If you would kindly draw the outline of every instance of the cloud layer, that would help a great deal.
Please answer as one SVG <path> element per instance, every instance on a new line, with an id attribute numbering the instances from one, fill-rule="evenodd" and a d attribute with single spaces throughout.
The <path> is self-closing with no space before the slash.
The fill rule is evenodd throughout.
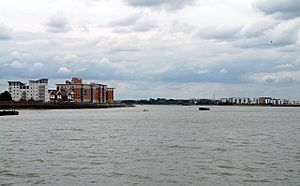
<path id="1" fill-rule="evenodd" d="M 139 7 L 161 7 L 165 8 L 169 10 L 175 10 L 184 8 L 184 6 L 189 5 L 190 5 L 196 1 L 194 0 L 171 0 L 173 1 L 167 0 L 126 0 L 126 1 L 130 6 Z"/>
<path id="2" fill-rule="evenodd" d="M 255 7 L 266 14 L 270 15 L 274 15 L 276 17 L 284 19 L 296 18 L 300 16 L 300 1 L 296 0 L 259 0 L 261 1 L 257 1 L 254 5 Z"/>
<path id="3" fill-rule="evenodd" d="M 115 0 L 107 1 L 97 0 L 77 1 L 66 0 L 45 2 L 46 8 L 37 9 L 42 6 L 37 0 L 30 0 L 23 4 L 18 5 L 17 0 L 13 0 L 5 2 L 0 2 L 0 21 L 0 87 L 2 91 L 7 88 L 6 80 L 23 80 L 47 77 L 51 79 L 50 83 L 58 83 L 75 76 L 82 77 L 88 81 L 93 80 L 116 87 L 117 99 L 128 99 L 158 97 L 190 98 L 211 97 L 214 93 L 218 96 L 273 96 L 300 99 L 297 93 L 300 87 L 299 83 L 300 65 L 300 28 L 299 5 L 298 1 L 287 1 L 281 0 L 269 1 L 265 0 L 240 2 L 229 0 L 225 2 L 216 0 L 210 1 L 191 0 L 183 1 L 156 1 Z M 18 15 L 11 13 L 18 11 Z"/>

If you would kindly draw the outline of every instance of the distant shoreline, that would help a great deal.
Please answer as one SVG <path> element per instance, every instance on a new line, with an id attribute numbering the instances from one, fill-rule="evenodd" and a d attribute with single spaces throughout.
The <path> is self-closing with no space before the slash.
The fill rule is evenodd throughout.
<path id="1" fill-rule="evenodd" d="M 115 108 L 134 107 L 134 105 L 133 104 L 113 103 L 106 103 L 101 104 L 97 103 L 52 103 L 32 102 L 0 102 L 0 109 L 33 109 L 31 110 L 40 109 L 98 109 Z"/>
<path id="2" fill-rule="evenodd" d="M 225 105 L 220 104 L 210 105 L 205 104 L 193 105 L 195 104 L 189 105 L 173 104 L 133 104 L 136 105 L 149 105 L 164 106 L 164 105 L 167 106 L 181 106 L 185 107 L 192 106 L 207 106 L 205 107 L 213 106 L 217 106 L 215 107 L 222 106 L 234 106 L 251 107 L 256 107 L 254 106 L 261 107 L 300 107 L 300 105 L 268 105 L 252 104 L 239 104 L 241 105 L 235 104 L 226 104 L 228 105 L 224 104 Z"/>

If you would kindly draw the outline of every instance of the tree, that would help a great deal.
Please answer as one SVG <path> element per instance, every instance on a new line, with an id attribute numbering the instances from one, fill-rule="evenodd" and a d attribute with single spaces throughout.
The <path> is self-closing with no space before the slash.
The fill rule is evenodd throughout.
<path id="1" fill-rule="evenodd" d="M 0 94 L 0 101 L 12 101 L 12 98 L 9 92 L 8 91 L 4 91 L 4 92 Z"/>

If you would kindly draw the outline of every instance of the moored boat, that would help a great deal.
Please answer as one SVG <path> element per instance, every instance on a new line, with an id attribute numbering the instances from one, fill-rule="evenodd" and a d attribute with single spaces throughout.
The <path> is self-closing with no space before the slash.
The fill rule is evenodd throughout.
<path id="1" fill-rule="evenodd" d="M 199 110 L 203 111 L 207 111 L 211 109 L 208 107 L 199 107 Z"/>
<path id="2" fill-rule="evenodd" d="M 20 113 L 18 111 L 14 110 L 0 110 L 0 116 L 11 115 L 17 115 Z"/>

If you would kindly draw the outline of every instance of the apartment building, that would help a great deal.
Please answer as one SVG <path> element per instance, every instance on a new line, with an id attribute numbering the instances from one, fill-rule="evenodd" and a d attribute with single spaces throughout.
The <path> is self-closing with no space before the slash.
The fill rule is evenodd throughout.
<path id="1" fill-rule="evenodd" d="M 13 102 L 14 101 L 27 100 L 31 100 L 43 102 L 48 102 L 49 100 L 48 87 L 48 79 L 44 78 L 37 80 L 29 80 L 29 85 L 26 85 L 26 83 L 23 83 L 19 81 L 8 81 L 9 87 L 8 89 L 10 94 L 11 94 Z"/>
<path id="2" fill-rule="evenodd" d="M 228 102 L 234 104 L 250 104 L 250 98 L 244 97 L 232 97 L 228 99 Z"/>
<path id="3" fill-rule="evenodd" d="M 72 78 L 71 82 L 68 79 L 65 83 L 61 84 L 56 84 L 57 88 L 55 93 L 54 91 L 50 94 L 51 96 L 51 101 L 72 101 L 76 102 L 95 103 L 112 103 L 114 100 L 114 89 L 112 88 L 108 88 L 107 85 L 100 84 L 96 83 L 83 83 L 82 79 L 78 78 Z M 66 95 L 67 94 L 68 99 L 63 99 L 62 95 Z M 57 99 L 58 96 L 61 95 L 61 99 Z"/>

